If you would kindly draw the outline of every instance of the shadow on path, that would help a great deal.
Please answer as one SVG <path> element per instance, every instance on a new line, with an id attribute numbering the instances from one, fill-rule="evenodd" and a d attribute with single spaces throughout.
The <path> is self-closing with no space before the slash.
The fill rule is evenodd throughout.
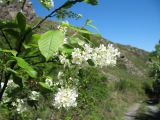
<path id="1" fill-rule="evenodd" d="M 135 120 L 160 120 L 160 111 L 154 112 L 150 111 L 149 114 L 142 114 L 138 116 L 135 117 Z"/>
<path id="2" fill-rule="evenodd" d="M 132 105 L 125 114 L 125 116 L 124 120 L 160 120 L 160 110 L 157 106 L 153 104 L 148 104 L 146 107 L 149 109 L 143 113 L 140 113 L 139 115 L 138 111 L 141 105 L 141 103 L 136 103 Z"/>

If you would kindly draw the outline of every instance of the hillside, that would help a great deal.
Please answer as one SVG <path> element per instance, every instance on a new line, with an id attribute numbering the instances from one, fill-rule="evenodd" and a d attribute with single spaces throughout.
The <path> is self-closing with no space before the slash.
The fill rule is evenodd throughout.
<path id="1" fill-rule="evenodd" d="M 90 40 L 95 44 L 97 45 L 102 44 L 106 45 L 109 43 L 111 43 L 119 49 L 121 53 L 117 66 L 104 68 L 102 70 L 103 76 L 104 74 L 106 80 L 104 81 L 103 82 L 103 86 L 99 86 L 99 85 L 91 91 L 91 94 L 98 94 L 94 96 L 96 96 L 95 105 L 93 110 L 91 110 L 90 114 L 85 115 L 83 119 L 86 120 L 123 120 L 124 112 L 126 111 L 127 107 L 136 102 L 143 101 L 146 97 L 144 92 L 143 89 L 143 84 L 149 80 L 148 75 L 149 53 L 143 50 L 130 46 L 128 46 L 111 42 L 111 41 L 96 35 L 92 35 Z M 14 18 L 17 12 L 20 8 L 20 7 L 15 4 L 12 4 L 8 6 L 4 5 L 0 5 L 0 9 L 3 11 L 0 14 L 0 19 L 9 19 Z M 24 12 L 27 17 L 28 21 L 33 25 L 38 22 L 41 18 L 35 16 L 34 10 L 32 10 L 31 3 L 27 3 L 25 7 Z M 36 32 L 43 33 L 48 30 L 53 29 L 57 27 L 59 23 L 54 21 L 53 21 L 48 20 L 44 22 L 42 26 L 42 27 Z M 75 31 L 73 30 L 69 29 L 67 34 L 71 34 Z M 0 43 L 2 42 L 1 40 Z"/>
<path id="2" fill-rule="evenodd" d="M 143 88 L 144 81 L 145 82 L 149 80 L 148 75 L 148 65 L 149 53 L 143 50 L 130 46 L 114 43 L 100 36 L 93 35 L 91 38 L 92 42 L 98 45 L 103 44 L 107 45 L 109 43 L 113 43 L 120 50 L 121 54 L 121 56 L 118 61 L 118 65 L 114 67 L 108 68 L 103 68 L 103 73 L 107 78 L 108 79 L 104 82 L 104 86 L 97 86 L 97 88 L 95 88 L 96 92 L 93 89 L 94 94 L 97 94 L 97 105 L 93 106 L 96 107 L 91 112 L 91 114 L 89 114 L 82 119 L 85 120 L 124 120 L 124 113 L 130 105 L 134 104 L 132 103 L 143 101 L 146 97 Z M 43 25 L 39 32 L 42 33 L 51 28 L 52 29 L 57 27 L 57 22 L 47 20 Z M 34 22 L 36 23 L 42 18 L 36 18 Z M 70 34 L 74 31 L 70 30 L 69 32 Z"/>

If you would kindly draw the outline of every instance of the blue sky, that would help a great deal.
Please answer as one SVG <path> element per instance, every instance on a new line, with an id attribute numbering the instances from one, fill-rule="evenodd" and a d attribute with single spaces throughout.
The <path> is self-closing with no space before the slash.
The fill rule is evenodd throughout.
<path id="1" fill-rule="evenodd" d="M 160 40 L 160 0 L 100 0 L 99 5 L 95 6 L 93 6 L 83 3 L 78 4 L 71 8 L 75 13 L 79 13 L 83 15 L 83 18 L 78 20 L 71 19 L 67 19 L 70 23 L 77 26 L 81 26 L 85 23 L 86 19 L 90 19 L 94 22 L 91 23 L 96 26 L 99 30 L 101 35 L 106 38 L 114 42 L 132 46 L 140 48 L 145 50 L 150 51 L 154 50 L 154 47 L 156 43 Z M 43 17 L 45 16 L 53 10 L 49 11 L 42 7 L 38 2 L 38 0 L 32 0 L 33 6 L 35 10 L 37 15 Z M 56 8 L 63 4 L 65 0 L 54 0 L 55 4 L 55 8 Z"/>

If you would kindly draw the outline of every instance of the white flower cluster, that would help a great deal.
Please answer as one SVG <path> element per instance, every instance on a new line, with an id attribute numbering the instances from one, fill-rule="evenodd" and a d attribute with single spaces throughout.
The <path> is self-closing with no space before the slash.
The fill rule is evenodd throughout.
<path id="1" fill-rule="evenodd" d="M 40 93 L 36 91 L 32 91 L 29 97 L 30 100 L 38 100 L 40 95 Z"/>
<path id="2" fill-rule="evenodd" d="M 15 88 L 19 86 L 17 85 L 12 81 L 14 80 L 9 80 L 7 84 L 7 87 L 3 95 L 3 99 L 2 103 L 6 103 L 10 101 L 10 97 L 9 99 L 8 94 L 6 91 L 13 91 L 11 90 Z M 1 90 L 3 88 L 4 84 L 4 82 L 1 82 Z"/>
<path id="3" fill-rule="evenodd" d="M 62 108 L 62 107 L 67 109 L 71 107 L 76 107 L 77 105 L 76 98 L 78 97 L 78 93 L 77 93 L 76 89 L 72 89 L 68 88 L 64 89 L 65 88 L 59 88 L 57 93 L 55 95 L 54 101 L 53 105 L 57 108 L 59 109 Z"/>
<path id="4" fill-rule="evenodd" d="M 47 8 L 51 9 L 54 5 L 54 4 L 53 0 L 40 0 L 40 2 L 44 4 L 46 7 L 47 5 Z"/>
<path id="5" fill-rule="evenodd" d="M 59 55 L 59 59 L 61 64 L 64 64 L 64 66 L 69 66 L 70 65 L 69 58 L 68 60 L 64 54 L 63 55 Z"/>
<path id="6" fill-rule="evenodd" d="M 88 60 L 92 60 L 94 62 L 95 66 L 101 66 L 99 67 L 107 66 L 111 65 L 112 66 L 116 65 L 117 59 L 120 55 L 120 53 L 117 48 L 113 48 L 115 47 L 111 44 L 107 44 L 109 45 L 107 47 L 102 44 L 99 47 L 93 48 L 88 44 L 84 44 L 83 50 L 82 50 L 79 48 L 74 48 L 74 50 L 71 55 L 72 57 L 71 61 L 68 60 L 70 59 L 67 59 L 65 55 L 60 55 L 59 58 L 61 64 L 64 64 L 64 66 L 70 66 L 71 63 L 77 65 L 81 66 L 86 65 Z"/>
<path id="7" fill-rule="evenodd" d="M 84 51 L 80 50 L 79 48 L 75 48 L 73 52 L 72 53 L 72 63 L 77 65 L 81 65 L 81 64 L 86 62 L 88 60 L 92 58 L 92 50 L 94 49 L 89 46 L 91 45 L 85 44 L 84 47 Z"/>
<path id="8" fill-rule="evenodd" d="M 102 44 L 100 46 L 94 49 L 92 55 L 92 59 L 95 65 L 97 66 L 104 67 L 102 66 L 107 66 L 111 65 L 112 66 L 116 65 L 117 57 L 120 56 L 120 51 L 119 53 L 118 49 L 114 48 L 112 44 L 108 44 L 108 47 L 107 47 Z"/>
<path id="9" fill-rule="evenodd" d="M 95 66 L 99 66 L 101 67 L 111 65 L 115 65 L 117 60 L 117 58 L 120 54 L 120 53 L 117 48 L 116 50 L 111 43 L 110 45 L 109 43 L 108 47 L 107 47 L 102 44 L 98 47 L 94 48 L 91 48 L 90 45 L 86 44 L 84 45 L 84 49 L 83 51 L 78 48 L 75 48 L 73 52 L 72 53 L 72 63 L 78 65 L 82 65 L 82 64 L 87 62 L 90 59 L 94 62 Z"/>
<path id="10" fill-rule="evenodd" d="M 67 27 L 65 26 L 60 25 L 56 28 L 61 31 L 62 31 L 65 35 L 67 31 Z"/>
<path id="11" fill-rule="evenodd" d="M 16 111 L 18 112 L 18 114 L 24 113 L 22 112 L 26 111 L 26 107 L 24 105 L 24 100 L 23 99 L 19 99 L 17 98 L 15 102 L 12 102 L 12 106 L 16 107 Z"/>

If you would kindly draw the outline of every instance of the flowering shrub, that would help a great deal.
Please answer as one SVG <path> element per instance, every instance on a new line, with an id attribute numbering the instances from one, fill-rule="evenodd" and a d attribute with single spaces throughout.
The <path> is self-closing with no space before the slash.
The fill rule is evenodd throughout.
<path id="1" fill-rule="evenodd" d="M 57 93 L 55 94 L 54 103 L 53 103 L 55 107 L 59 108 L 58 109 L 62 107 L 66 108 L 67 109 L 71 107 L 76 107 L 77 105 L 76 99 L 78 96 L 78 94 L 75 89 L 65 88 L 67 89 L 61 88 L 59 88 Z"/>
<path id="2" fill-rule="evenodd" d="M 51 16 L 55 13 L 60 14 L 59 12 L 62 8 L 66 10 L 73 5 L 78 2 L 85 2 L 89 3 L 93 5 L 98 4 L 96 0 L 91 1 L 81 0 L 76 0 L 72 1 L 68 1 L 45 18 L 41 20 L 38 24 L 32 27 L 26 23 L 26 19 L 22 12 L 18 13 L 15 20 L 7 21 L 0 21 L 0 25 L 1 35 L 5 42 L 0 49 L 0 57 L 1 55 L 0 64 L 1 68 L 0 69 L 1 72 L 0 77 L 0 94 L 1 106 L 13 110 L 21 117 L 15 119 L 33 119 L 29 117 L 30 110 L 36 110 L 41 108 L 39 104 L 43 101 L 48 100 L 46 108 L 56 110 L 69 110 L 73 108 L 79 107 L 82 101 L 85 102 L 89 98 L 84 91 L 87 90 L 87 86 L 89 82 L 83 78 L 83 71 L 92 68 L 100 69 L 103 67 L 111 66 L 115 66 L 118 57 L 120 53 L 112 44 L 108 44 L 108 47 L 102 44 L 98 47 L 94 47 L 94 45 L 87 37 L 83 36 L 83 38 L 78 37 L 81 34 L 89 35 L 93 34 L 84 29 L 80 29 L 72 26 L 67 23 L 63 23 L 58 26 L 56 30 L 50 30 L 42 34 L 35 34 L 34 30 L 38 28 L 47 18 Z M 53 0 L 39 0 L 43 6 L 50 10 L 53 6 Z M 69 28 L 75 31 L 75 33 L 71 35 L 67 33 Z M 39 117 L 35 117 L 34 119 L 40 119 Z M 21 2 L 25 4 L 25 1 L 22 0 Z M 12 39 L 12 42 L 8 40 Z"/>

